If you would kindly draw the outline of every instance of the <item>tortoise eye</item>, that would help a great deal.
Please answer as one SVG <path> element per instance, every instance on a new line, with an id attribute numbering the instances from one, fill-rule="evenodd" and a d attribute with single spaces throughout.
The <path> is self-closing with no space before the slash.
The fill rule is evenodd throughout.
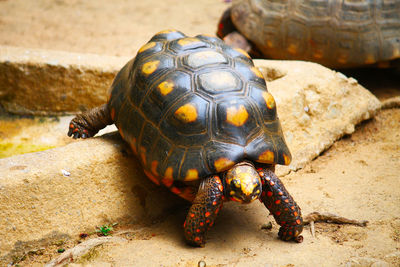
<path id="1" fill-rule="evenodd" d="M 233 179 L 233 184 L 237 187 L 239 188 L 240 186 L 240 180 L 235 179 L 234 181 Z"/>

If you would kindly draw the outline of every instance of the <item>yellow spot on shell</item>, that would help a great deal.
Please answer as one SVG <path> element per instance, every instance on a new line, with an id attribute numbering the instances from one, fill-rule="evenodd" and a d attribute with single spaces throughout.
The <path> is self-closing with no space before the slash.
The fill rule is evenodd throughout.
<path id="1" fill-rule="evenodd" d="M 348 60 L 348 56 L 343 54 L 339 56 L 337 60 L 338 62 L 342 64 L 346 64 Z"/>
<path id="2" fill-rule="evenodd" d="M 144 147 L 140 147 L 140 155 L 144 166 L 146 166 L 147 163 L 146 158 L 146 149 Z"/>
<path id="3" fill-rule="evenodd" d="M 160 184 L 157 178 L 158 177 L 156 177 L 151 173 L 145 170 L 144 171 L 144 172 L 148 178 L 156 184 L 158 185 Z"/>
<path id="4" fill-rule="evenodd" d="M 255 75 L 259 77 L 260 78 L 264 79 L 263 75 L 260 70 L 256 67 L 255 66 L 251 68 L 251 69 Z"/>
<path id="5" fill-rule="evenodd" d="M 112 120 L 114 121 L 115 117 L 115 110 L 116 109 L 112 108 L 110 114 Z"/>
<path id="6" fill-rule="evenodd" d="M 184 46 L 195 43 L 200 42 L 200 40 L 196 38 L 192 37 L 186 37 L 188 38 L 184 38 L 180 39 L 177 43 L 181 46 Z"/>
<path id="7" fill-rule="evenodd" d="M 173 184 L 173 180 L 171 179 L 167 179 L 165 178 L 160 181 L 165 185 L 165 186 L 169 188 Z"/>
<path id="8" fill-rule="evenodd" d="M 185 104 L 176 110 L 175 113 L 174 112 L 176 118 L 185 123 L 188 123 L 196 121 L 197 117 L 197 111 L 195 107 L 191 104 Z"/>
<path id="9" fill-rule="evenodd" d="M 248 53 L 244 50 L 240 48 L 236 48 L 234 49 L 248 58 L 251 58 Z"/>
<path id="10" fill-rule="evenodd" d="M 288 47 L 287 50 L 289 53 L 295 55 L 293 54 L 297 54 L 297 52 L 298 46 L 295 44 L 291 43 Z"/>
<path id="11" fill-rule="evenodd" d="M 214 165 L 217 172 L 220 172 L 225 170 L 231 166 L 235 165 L 234 164 L 234 162 L 228 159 L 223 157 L 224 158 L 220 158 L 214 162 Z"/>
<path id="12" fill-rule="evenodd" d="M 174 83 L 169 81 L 165 81 L 161 83 L 158 86 L 160 93 L 164 96 L 168 95 L 174 88 Z"/>
<path id="13" fill-rule="evenodd" d="M 366 64 L 372 64 L 376 62 L 374 55 L 370 54 L 368 54 L 364 62 Z"/>
<path id="14" fill-rule="evenodd" d="M 247 121 L 248 117 L 248 113 L 244 106 L 240 104 L 239 108 L 238 108 L 234 106 L 227 108 L 227 122 L 238 127 L 241 126 Z"/>
<path id="15" fill-rule="evenodd" d="M 169 179 L 172 180 L 173 178 L 173 169 L 172 167 L 168 167 L 165 172 L 164 175 L 165 179 Z"/>
<path id="16" fill-rule="evenodd" d="M 266 43 L 268 48 L 273 48 L 274 46 L 272 41 L 271 40 L 267 40 L 267 42 Z"/>
<path id="17" fill-rule="evenodd" d="M 274 152 L 270 151 L 271 150 L 267 150 L 265 151 L 260 155 L 258 159 L 260 162 L 267 163 L 274 163 Z"/>
<path id="18" fill-rule="evenodd" d="M 156 60 L 154 61 L 150 61 L 145 63 L 142 67 L 142 72 L 147 75 L 149 75 L 155 71 L 159 65 L 160 61 Z"/>
<path id="19" fill-rule="evenodd" d="M 167 30 L 163 30 L 155 34 L 157 35 L 162 34 L 166 34 L 176 32 L 178 31 L 175 29 L 165 29 Z"/>
<path id="20" fill-rule="evenodd" d="M 148 43 L 147 43 L 140 48 L 138 52 L 140 53 L 149 49 L 155 46 L 157 44 L 154 42 L 150 42 Z"/>
<path id="21" fill-rule="evenodd" d="M 189 169 L 187 172 L 184 180 L 186 181 L 190 181 L 197 180 L 198 178 L 198 171 L 195 169 Z"/>
<path id="22" fill-rule="evenodd" d="M 321 50 L 317 50 L 313 53 L 313 57 L 317 59 L 319 59 L 323 58 L 323 52 Z"/>
<path id="23" fill-rule="evenodd" d="M 262 98 L 263 97 L 268 108 L 271 109 L 275 108 L 275 101 L 272 95 L 268 92 L 263 92 L 262 94 Z"/>
<path id="24" fill-rule="evenodd" d="M 158 164 L 158 161 L 152 161 L 151 166 L 151 171 L 153 174 L 158 176 L 157 168 Z"/>
<path id="25" fill-rule="evenodd" d="M 285 165 L 289 165 L 291 161 L 291 159 L 288 155 L 284 154 L 283 155 L 284 160 L 285 164 Z"/>
<path id="26" fill-rule="evenodd" d="M 137 155 L 136 140 L 136 138 L 132 138 L 130 142 L 129 143 L 131 148 L 135 155 Z"/>

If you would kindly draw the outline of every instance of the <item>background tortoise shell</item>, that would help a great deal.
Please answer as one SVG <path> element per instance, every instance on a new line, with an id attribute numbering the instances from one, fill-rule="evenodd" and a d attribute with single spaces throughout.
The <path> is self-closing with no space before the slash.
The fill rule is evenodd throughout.
<path id="1" fill-rule="evenodd" d="M 279 59 L 286 59 L 307 60 L 319 63 L 329 67 L 355 67 L 400 58 L 400 0 L 351 0 L 330 1 L 322 0 L 290 0 L 286 1 L 268 0 L 232 0 L 231 19 L 240 33 L 253 42 L 266 58 Z"/>
<path id="2" fill-rule="evenodd" d="M 112 85 L 109 103 L 112 118 L 124 139 L 129 143 L 133 151 L 139 156 L 147 176 L 155 182 L 170 183 L 177 180 L 192 181 L 226 170 L 245 159 L 268 164 L 290 164 L 291 156 L 283 137 L 274 99 L 267 91 L 265 82 L 262 75 L 245 52 L 227 46 L 218 38 L 201 35 L 189 38 L 180 32 L 172 30 L 158 33 L 138 51 L 136 58 L 127 63 L 117 75 Z"/>

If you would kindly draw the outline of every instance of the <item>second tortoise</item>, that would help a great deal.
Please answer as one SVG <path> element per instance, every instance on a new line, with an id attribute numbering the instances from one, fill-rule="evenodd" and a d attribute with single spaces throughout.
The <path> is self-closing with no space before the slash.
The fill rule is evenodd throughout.
<path id="1" fill-rule="evenodd" d="M 222 16 L 218 26 L 217 35 L 228 43 L 246 50 L 254 57 L 261 58 L 289 60 L 302 60 L 315 62 L 331 68 L 350 68 L 375 65 L 382 67 L 387 67 L 392 65 L 400 66 L 400 0 L 334 0 L 330 1 L 322 0 L 233 0 L 232 5 Z"/>

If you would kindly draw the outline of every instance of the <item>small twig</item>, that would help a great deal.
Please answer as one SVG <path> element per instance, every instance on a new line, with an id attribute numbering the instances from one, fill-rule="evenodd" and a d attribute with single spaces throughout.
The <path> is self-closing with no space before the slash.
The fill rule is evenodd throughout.
<path id="1" fill-rule="evenodd" d="M 396 108 L 400 108 L 400 96 L 396 96 L 382 101 L 381 104 L 381 109 L 387 109 Z"/>
<path id="2" fill-rule="evenodd" d="M 125 239 L 118 237 L 105 236 L 87 240 L 70 249 L 69 249 L 64 252 L 58 257 L 52 260 L 44 266 L 47 267 L 62 266 L 66 264 L 74 261 L 78 258 L 85 254 L 91 249 L 102 244 L 112 241 L 123 240 Z"/>
<path id="3" fill-rule="evenodd" d="M 315 232 L 314 221 L 310 221 L 310 228 L 312 237 L 315 237 Z"/>
<path id="4" fill-rule="evenodd" d="M 311 224 L 311 222 L 323 222 L 341 224 L 351 224 L 364 227 L 367 225 L 368 221 L 364 220 L 361 221 L 350 219 L 336 215 L 337 214 L 327 213 L 313 212 L 308 215 L 304 217 L 303 222 L 304 225 Z"/>

